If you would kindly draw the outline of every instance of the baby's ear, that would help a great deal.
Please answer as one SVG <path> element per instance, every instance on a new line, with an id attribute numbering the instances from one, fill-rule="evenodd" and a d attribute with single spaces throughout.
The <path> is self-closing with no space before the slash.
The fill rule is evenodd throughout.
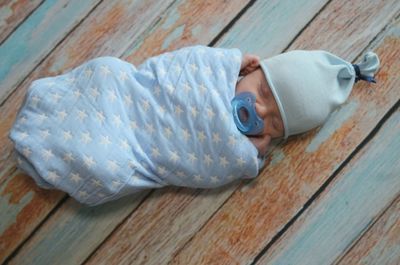
<path id="1" fill-rule="evenodd" d="M 243 76 L 248 74 L 252 72 L 258 68 L 260 64 L 260 59 L 258 56 L 250 54 L 245 54 L 243 57 L 241 65 L 240 74 L 241 75 Z"/>

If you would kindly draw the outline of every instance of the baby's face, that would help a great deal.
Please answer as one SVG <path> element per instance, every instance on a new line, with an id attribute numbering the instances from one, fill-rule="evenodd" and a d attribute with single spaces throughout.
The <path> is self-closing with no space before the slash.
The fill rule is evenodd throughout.
<path id="1" fill-rule="evenodd" d="M 256 97 L 256 106 L 255 104 L 256 111 L 260 118 L 264 120 L 264 131 L 260 135 L 254 136 L 247 136 L 257 148 L 260 154 L 265 154 L 270 141 L 275 138 L 283 137 L 284 133 L 284 128 L 282 119 L 280 114 L 279 109 L 274 97 L 263 72 L 261 68 L 257 68 L 257 69 L 243 77 L 237 84 L 235 94 L 238 94 L 242 92 L 252 92 Z"/>

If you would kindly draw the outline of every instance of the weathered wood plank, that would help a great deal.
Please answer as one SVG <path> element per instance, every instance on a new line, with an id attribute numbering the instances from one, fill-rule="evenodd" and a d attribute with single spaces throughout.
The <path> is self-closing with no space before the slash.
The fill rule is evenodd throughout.
<path id="1" fill-rule="evenodd" d="M 160 32 L 172 32 L 183 24 L 189 25 L 180 38 L 182 41 L 181 45 L 187 44 L 188 35 L 202 43 L 207 43 L 247 4 L 247 0 L 239 0 L 230 2 L 200 1 L 175 1 L 156 23 L 152 23 L 147 31 L 145 26 L 149 24 L 157 14 L 156 10 L 162 10 L 170 3 L 157 1 L 149 2 L 138 1 L 136 4 L 126 0 L 124 4 L 106 5 L 100 5 L 66 41 L 55 50 L 54 54 L 50 55 L 30 78 L 29 81 L 39 76 L 59 73 L 67 68 L 75 66 L 89 57 L 99 56 L 103 54 L 120 56 L 129 44 L 139 36 L 145 38 L 138 34 L 146 30 L 145 34 L 161 34 Z M 43 241 L 43 245 L 39 246 L 33 250 L 43 254 L 42 250 L 51 246 L 55 251 L 45 257 L 39 254 L 37 261 L 67 258 L 72 263 L 77 260 L 81 261 L 114 229 L 136 206 L 145 193 L 141 193 L 139 198 L 131 197 L 124 201 L 108 206 L 107 211 L 117 212 L 119 208 L 125 209 L 108 218 L 103 216 L 94 220 L 87 216 L 94 211 L 99 212 L 106 211 L 101 208 L 97 209 L 81 207 L 74 204 L 73 200 L 68 200 L 67 204 L 57 211 L 48 223 L 51 233 L 63 239 L 64 244 L 53 245 L 53 241 Z M 43 214 L 34 220 L 29 220 L 30 224 L 24 226 L 23 231 L 27 234 L 47 215 Z M 20 102 L 23 98 L 27 82 L 12 95 L 12 102 Z M 219 30 L 211 31 L 191 30 L 192 25 L 199 27 L 210 24 L 218 25 Z M 7 101 L 3 110 L 13 117 L 17 103 L 12 104 Z M 15 216 L 24 214 L 24 208 L 16 210 Z M 0 124 L 7 124 L 3 127 L 11 127 L 12 117 L 9 123 L 3 120 Z M 71 213 L 71 207 L 82 214 L 75 215 Z M 210 19 L 207 15 L 212 14 L 211 11 L 224 16 L 213 15 Z M 24 259 L 29 260 L 29 256 L 20 256 L 19 261 Z M 49 238 L 50 233 L 45 233 L 41 236 Z M 87 39 L 87 35 L 96 36 L 91 39 Z M 154 47 L 158 47 L 160 43 L 152 43 Z M 41 208 L 42 204 L 36 204 L 35 207 Z M 76 246 L 76 241 L 84 242 Z M 47 213 L 52 207 L 46 207 Z M 117 25 L 120 30 L 115 32 Z M 159 51 L 155 48 L 154 55 Z M 74 47 L 80 47 L 79 51 Z M 8 145 L 10 152 L 12 147 Z M 15 163 L 11 159 L 9 163 Z M 10 208 L 14 207 L 6 203 Z M 68 258 L 73 255 L 73 259 Z M 17 240 L 20 242 L 22 237 Z"/>
<path id="2" fill-rule="evenodd" d="M 182 4 L 176 5 L 167 19 L 161 22 L 156 27 L 152 28 L 150 33 L 134 41 L 124 53 L 123 57 L 134 64 L 138 64 L 148 57 L 168 51 L 174 50 L 183 46 L 198 44 L 208 45 L 219 33 L 246 5 L 251 4 L 249 0 L 245 1 L 236 1 L 222 3 L 218 1 L 198 1 L 192 0 Z"/>
<path id="3" fill-rule="evenodd" d="M 4 104 L 0 106 L 0 151 L 2 155 L 0 158 L 0 184 L 8 176 L 4 173 L 10 171 L 10 167 L 15 167 L 15 162 L 12 153 L 13 147 L 8 138 L 8 134 L 12 124 L 15 119 L 16 113 L 24 98 L 27 89 L 31 82 L 35 79 L 45 76 L 57 75 L 74 67 L 86 60 L 93 57 L 105 55 L 120 56 L 122 53 L 133 40 L 142 34 L 144 30 L 152 24 L 157 17 L 173 0 L 160 2 L 154 0 L 143 3 L 139 1 L 122 0 L 100 5 L 94 10 L 94 15 L 89 15 L 83 23 L 61 44 L 40 65 L 18 88 L 12 96 Z"/>
<path id="4" fill-rule="evenodd" d="M 61 192 L 57 192 L 41 189 L 36 185 L 32 179 L 17 171 L 12 174 L 11 176 L 0 189 L 0 235 L 0 262 L 2 263 L 7 256 L 18 246 L 40 222 L 49 212 L 65 195 Z"/>
<path id="5" fill-rule="evenodd" d="M 3 0 L 0 4 L 0 45 L 7 37 L 21 22 L 27 16 L 39 5 L 41 4 L 42 0 Z"/>
<path id="6" fill-rule="evenodd" d="M 376 136 L 353 158 L 320 196 L 313 203 L 287 232 L 272 247 L 267 254 L 261 258 L 257 264 L 296 264 L 303 265 L 331 264 L 343 255 L 347 248 L 359 238 L 400 193 L 400 109 L 397 109 L 385 123 Z M 386 48 L 395 49 L 400 54 L 399 38 L 397 42 L 398 47 L 386 46 Z M 396 246 L 399 252 L 389 254 L 398 254 L 397 259 L 400 259 L 400 246 Z M 396 62 L 395 68 L 400 69 L 400 63 Z M 388 263 L 375 263 L 379 265 Z M 381 256 L 382 259 L 389 258 Z"/>
<path id="7" fill-rule="evenodd" d="M 150 264 L 165 263 L 184 245 L 191 235 L 192 235 L 203 225 L 205 220 L 214 213 L 233 191 L 232 187 L 209 194 L 209 190 L 197 195 L 198 191 L 180 190 L 189 193 L 179 200 L 179 203 L 174 200 L 174 196 L 178 196 L 178 194 L 169 194 L 163 201 L 165 194 L 161 191 L 155 191 L 149 199 L 143 203 L 135 213 L 109 238 L 107 242 L 102 245 L 88 263 L 94 263 L 116 261 L 123 262 L 127 261 L 146 262 Z M 242 42 L 246 48 L 246 39 L 252 40 L 246 30 L 242 29 L 246 27 L 250 28 L 254 25 L 244 25 L 239 22 L 237 26 L 243 30 L 235 30 L 235 27 L 227 33 L 236 32 L 235 37 L 237 43 Z M 255 25 L 259 25 L 256 14 L 250 10 L 248 12 L 248 17 L 253 19 Z M 277 35 L 271 34 L 270 40 L 282 42 Z M 275 29 L 280 23 L 268 23 L 264 23 Z M 281 32 L 291 32 L 292 28 L 288 25 L 288 29 L 281 27 Z M 183 263 L 192 263 L 197 264 L 198 260 L 187 260 Z M 259 6 L 255 6 L 253 9 L 265 14 L 265 10 L 261 11 Z M 245 35 L 240 38 L 238 36 L 240 31 Z M 269 6 L 277 12 L 278 8 Z M 269 31 L 264 31 L 264 35 L 268 35 Z M 216 261 L 221 262 L 217 254 Z M 212 233 L 216 230 L 214 226 L 213 230 L 208 232 Z M 206 260 L 211 263 L 216 260 Z M 295 36 L 296 32 L 292 31 L 294 35 L 289 37 Z M 287 44 L 292 39 L 287 39 Z M 327 30 L 325 34 L 331 34 Z M 165 201 L 169 203 L 165 207 Z M 156 202 L 159 206 L 153 206 Z M 362 17 L 360 23 L 364 22 Z M 359 26 L 357 22 L 354 27 Z M 307 5 L 303 7 L 307 10 Z M 304 18 L 304 13 L 300 12 Z M 236 47 L 241 47 L 240 43 Z M 180 212 L 175 211 L 180 208 Z M 375 37 L 372 34 L 370 38 Z M 244 242 L 245 245 L 250 242 Z M 377 29 L 374 30 L 376 35 Z M 227 263 L 235 261 L 231 260 Z"/>
<path id="8" fill-rule="evenodd" d="M 321 129 L 290 140 L 280 149 L 274 151 L 269 166 L 249 185 L 242 185 L 233 195 L 187 244 L 175 256 L 171 263 L 176 264 L 248 264 L 304 205 L 318 189 L 369 133 L 399 98 L 399 89 L 398 68 L 396 60 L 400 55 L 398 50 L 399 44 L 397 38 L 388 38 L 378 51 L 382 58 L 384 65 L 378 76 L 379 86 L 371 86 L 361 83 L 356 86 L 348 102 L 335 112 Z M 399 2 L 377 1 L 332 1 L 326 7 L 303 32 L 289 49 L 301 47 L 299 44 L 320 38 L 331 41 L 332 47 L 325 43 L 325 49 L 342 55 L 344 48 L 351 47 L 354 42 L 368 44 L 399 10 Z M 346 51 L 348 60 L 352 61 L 366 47 L 359 45 L 358 49 L 352 48 L 350 52 Z M 351 32 L 359 38 L 342 38 Z M 338 24 L 347 24 L 347 27 L 338 29 Z M 310 44 L 309 47 L 320 48 Z M 357 16 L 352 15 L 357 11 Z M 391 41 L 397 42 L 391 45 Z"/>
<path id="9" fill-rule="evenodd" d="M 0 46 L 0 106 L 7 97 L 17 86 L 58 43 L 96 6 L 100 0 L 90 0 L 86 1 L 74 0 L 61 0 L 57 1 L 46 1 L 35 10 Z"/>
<path id="10" fill-rule="evenodd" d="M 204 224 L 218 209 L 233 192 L 238 183 L 234 183 L 230 186 L 214 190 L 207 190 L 173 189 L 169 192 L 157 190 L 119 227 L 85 264 L 114 264 L 134 262 L 140 264 L 166 264 Z M 259 1 L 254 4 L 225 36 L 224 40 L 232 41 L 234 37 L 240 39 L 234 46 L 245 49 L 247 45 L 239 45 L 241 41 L 248 44 L 239 33 L 247 35 L 247 39 L 255 38 L 254 34 L 259 34 L 254 28 L 262 27 L 264 35 L 270 36 L 265 48 L 273 50 L 276 46 L 281 45 L 281 51 L 295 37 L 302 28 L 326 2 L 297 1 L 294 5 L 293 1 Z M 284 19 L 276 19 L 285 16 L 298 18 L 295 27 L 292 21 Z M 266 25 L 260 27 L 261 22 Z M 235 32 L 232 37 L 230 32 Z M 281 34 L 281 30 L 287 34 Z M 195 262 L 186 264 L 198 264 Z"/>
<path id="11" fill-rule="evenodd" d="M 69 37 L 60 45 L 49 56 L 23 83 L 0 108 L 0 150 L 1 154 L 0 163 L 0 202 L 1 208 L 0 217 L 2 221 L 0 233 L 0 246 L 2 250 L 0 254 L 0 262 L 6 257 L 23 241 L 57 204 L 66 194 L 55 191 L 47 191 L 39 189 L 29 178 L 18 171 L 15 173 L 15 162 L 12 156 L 13 147 L 8 137 L 8 133 L 15 118 L 16 113 L 24 97 L 27 88 L 33 80 L 44 76 L 53 75 L 72 67 L 89 58 L 102 55 L 112 55 L 119 56 L 133 40 L 139 36 L 145 29 L 154 23 L 159 15 L 168 7 L 171 1 L 131 1 L 127 0 L 110 3 L 101 3 Z M 49 196 L 49 200 L 43 202 L 44 196 Z M 32 214 L 32 218 L 25 217 Z"/>
<path id="12" fill-rule="evenodd" d="M 354 264 L 372 265 L 377 264 L 396 265 L 400 264 L 400 195 L 377 221 L 350 250 L 344 257 L 337 262 L 337 264 Z"/>

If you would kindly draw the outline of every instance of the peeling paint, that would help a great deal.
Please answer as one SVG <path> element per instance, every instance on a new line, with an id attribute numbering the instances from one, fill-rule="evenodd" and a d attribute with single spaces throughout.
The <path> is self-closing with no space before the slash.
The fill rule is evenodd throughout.
<path id="1" fill-rule="evenodd" d="M 167 49 L 172 42 L 182 36 L 183 30 L 184 32 L 185 25 L 181 25 L 175 29 L 165 38 L 163 43 L 162 45 L 162 49 Z"/>
<path id="2" fill-rule="evenodd" d="M 163 29 L 168 29 L 174 25 L 179 19 L 180 18 L 180 14 L 176 7 L 170 12 L 169 12 L 168 16 L 165 20 L 161 27 Z"/>
<path id="3" fill-rule="evenodd" d="M 51 73 L 58 74 L 60 74 L 61 70 L 66 70 L 65 67 L 68 61 L 66 57 L 66 55 L 62 56 L 59 56 L 55 59 L 53 64 L 50 67 L 48 71 Z"/>
<path id="4" fill-rule="evenodd" d="M 16 223 L 16 219 L 17 217 L 21 212 L 23 208 L 25 208 L 28 203 L 30 203 L 33 197 L 34 193 L 33 191 L 29 191 L 17 202 L 19 203 L 13 203 L 12 205 L 9 203 L 12 196 L 12 194 L 8 194 L 5 196 L 0 197 L 0 212 L 3 213 L 8 213 L 4 215 L 2 215 L 2 219 L 0 223 L 0 234 L 3 234 L 4 232 L 11 224 Z M 3 194 L 4 187 L 0 192 L 0 194 Z M 4 186 L 7 187 L 7 185 Z"/>
<path id="5" fill-rule="evenodd" d="M 400 184 L 398 173 L 400 169 L 400 159 L 399 152 L 400 148 L 399 131 L 395 129 L 400 120 L 400 112 L 396 111 L 385 123 L 380 130 L 379 134 L 374 137 L 363 150 L 363 154 L 353 159 L 354 163 L 344 171 L 321 196 L 314 201 L 312 206 L 299 218 L 299 224 L 294 233 L 289 233 L 270 251 L 279 250 L 276 255 L 271 255 L 271 259 L 262 261 L 269 264 L 331 264 L 339 253 L 344 253 L 349 246 L 373 224 L 374 220 L 386 206 L 397 197 Z M 389 264 L 386 262 L 374 262 L 374 264 Z M 391 250 L 398 253 L 398 247 Z M 384 257 L 381 252 L 377 256 Z"/>
<path id="6" fill-rule="evenodd" d="M 212 26 L 212 27 L 208 29 L 206 29 L 210 31 L 210 35 L 213 36 L 215 36 L 219 34 L 221 30 L 222 29 L 226 26 L 225 25 L 223 21 L 216 21 Z M 218 46 L 220 46 L 219 44 Z"/>
<path id="7" fill-rule="evenodd" d="M 198 36 L 202 30 L 202 26 L 203 25 L 199 24 L 195 26 L 194 26 L 191 31 L 192 36 Z"/>
<path id="8" fill-rule="evenodd" d="M 32 69 L 51 49 L 58 41 L 62 40 L 77 23 L 96 5 L 99 0 L 81 1 L 77 0 L 69 1 L 64 0 L 62 1 L 46 1 L 37 8 L 5 41 L 0 47 L 0 85 L 6 89 L 0 90 L 0 100 L 3 100 L 15 87 Z M 62 5 L 67 2 L 69 4 Z"/>
<path id="9" fill-rule="evenodd" d="M 328 119 L 324 124 L 317 134 L 312 140 L 310 144 L 307 146 L 306 151 L 308 153 L 316 151 L 320 146 L 320 145 L 326 141 L 334 134 L 336 130 L 340 128 L 345 121 L 352 117 L 352 116 L 359 106 L 359 101 L 353 100 L 346 103 L 332 113 Z"/>

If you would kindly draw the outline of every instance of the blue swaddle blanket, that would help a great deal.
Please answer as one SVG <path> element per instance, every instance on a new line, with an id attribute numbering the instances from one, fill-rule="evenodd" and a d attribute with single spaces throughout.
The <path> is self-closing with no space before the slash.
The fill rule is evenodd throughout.
<path id="1" fill-rule="evenodd" d="M 241 64 L 241 52 L 237 49 L 212 48 L 204 46 L 193 46 L 150 58 L 137 68 L 129 63 L 114 57 L 100 57 L 89 61 L 62 75 L 35 80 L 31 85 L 10 134 L 10 138 L 15 144 L 18 166 L 32 177 L 40 187 L 61 189 L 82 203 L 96 205 L 145 189 L 173 185 L 200 188 L 218 187 L 236 179 L 256 177 L 263 162 L 258 156 L 257 150 L 246 137 L 239 132 L 233 120 L 231 104 Z"/>

